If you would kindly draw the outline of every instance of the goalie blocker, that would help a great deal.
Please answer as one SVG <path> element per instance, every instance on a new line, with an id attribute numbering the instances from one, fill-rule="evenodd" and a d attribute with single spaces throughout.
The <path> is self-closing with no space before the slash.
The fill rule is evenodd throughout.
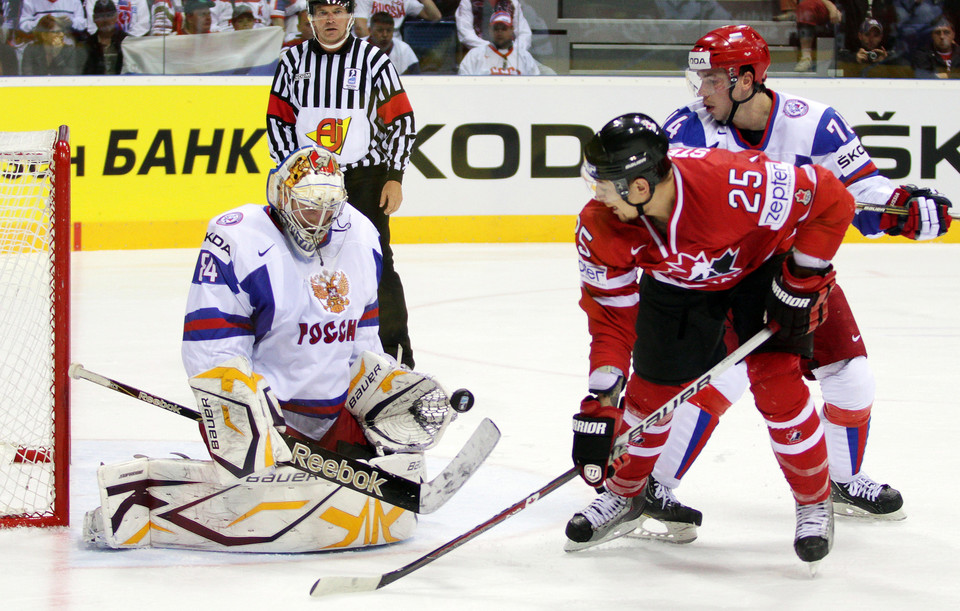
<path id="1" fill-rule="evenodd" d="M 272 394 L 240 356 L 190 380 L 202 412 L 201 429 L 214 461 L 142 458 L 122 464 L 102 466 L 97 473 L 102 505 L 85 517 L 83 539 L 93 546 L 114 548 L 163 547 L 226 551 L 297 552 L 342 549 L 395 542 L 411 536 L 416 524 L 417 490 L 425 474 L 422 451 L 436 444 L 453 415 L 447 393 L 431 377 L 397 367 L 391 359 L 365 351 L 353 364 L 347 409 L 357 418 L 370 442 L 384 454 L 361 462 L 283 436 L 278 428 L 284 426 Z M 456 478 L 442 472 L 436 497 L 426 503 L 437 506 L 456 490 L 483 459 L 497 440 L 471 441 L 467 459 L 457 456 Z M 481 456 L 475 456 L 477 444 L 490 445 Z M 389 504 L 400 498 L 411 501 L 400 506 Z M 433 482 L 422 484 L 432 491 Z M 408 489 L 397 485 L 409 481 Z"/>

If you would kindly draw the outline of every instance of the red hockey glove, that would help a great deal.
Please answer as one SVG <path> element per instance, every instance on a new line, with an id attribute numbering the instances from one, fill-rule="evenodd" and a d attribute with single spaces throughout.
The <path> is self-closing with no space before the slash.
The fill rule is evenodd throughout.
<path id="1" fill-rule="evenodd" d="M 832 265 L 822 270 L 806 270 L 813 271 L 815 275 L 800 277 L 792 256 L 785 259 L 781 272 L 773 278 L 772 289 L 767 298 L 766 307 L 768 317 L 781 325 L 778 335 L 785 338 L 796 339 L 814 331 L 827 317 L 827 298 L 835 282 L 835 272 Z"/>
<path id="2" fill-rule="evenodd" d="M 573 430 L 574 434 L 572 456 L 581 476 L 590 486 L 599 487 L 607 477 L 612 476 L 611 451 L 622 417 L 622 410 L 612 406 L 602 406 L 595 396 L 589 395 L 582 400 L 580 412 L 573 417 Z"/>
<path id="3" fill-rule="evenodd" d="M 908 214 L 882 213 L 880 221 L 880 229 L 892 236 L 901 236 L 914 240 L 929 240 L 946 233 L 952 220 L 948 211 L 952 206 L 950 200 L 938 191 L 926 188 L 919 188 L 913 185 L 904 185 L 896 189 L 886 205 L 903 207 L 908 210 Z"/>

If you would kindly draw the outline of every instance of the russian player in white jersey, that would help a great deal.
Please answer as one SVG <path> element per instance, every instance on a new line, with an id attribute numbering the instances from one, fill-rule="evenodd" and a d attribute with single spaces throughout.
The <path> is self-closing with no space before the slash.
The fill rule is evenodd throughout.
<path id="1" fill-rule="evenodd" d="M 674 112 L 663 124 L 673 146 L 719 148 L 737 151 L 761 151 L 773 159 L 799 165 L 814 163 L 828 168 L 861 203 L 904 205 L 910 213 L 902 215 L 859 210 L 853 223 L 864 236 L 899 235 L 921 241 L 945 234 L 950 223 L 949 200 L 935 191 L 909 186 L 897 187 L 880 174 L 852 128 L 834 108 L 799 96 L 772 91 L 764 85 L 771 58 L 766 42 L 749 26 L 724 26 L 701 37 L 689 54 L 688 80 L 700 99 Z M 840 286 L 836 286 L 829 299 L 830 316 L 816 332 L 814 358 L 804 361 L 806 377 L 819 380 L 824 401 L 823 420 L 827 435 L 834 506 L 839 514 L 890 520 L 904 518 L 902 497 L 897 490 L 869 479 L 861 470 L 874 400 L 875 383 L 858 327 Z M 692 541 L 702 514 L 677 502 L 671 491 L 696 459 L 720 418 L 687 403 L 675 412 L 671 437 L 654 472 L 658 485 L 648 487 L 647 515 L 686 532 L 673 542 Z"/>
<path id="2" fill-rule="evenodd" d="M 87 516 L 84 539 L 102 547 L 173 547 L 225 551 L 294 552 L 349 548 L 393 542 L 410 537 L 416 524 L 415 513 L 356 491 L 362 484 L 337 478 L 324 479 L 285 464 L 293 458 L 288 439 L 302 440 L 418 482 L 424 472 L 422 451 L 433 445 L 450 419 L 450 412 L 422 414 L 406 409 L 388 425 L 383 422 L 408 378 L 433 382 L 429 377 L 399 367 L 382 350 L 378 334 L 378 284 L 383 260 L 378 235 L 371 222 L 348 203 L 343 174 L 330 151 L 311 145 L 295 151 L 268 175 L 267 206 L 248 204 L 223 213 L 210 221 L 192 276 L 183 331 L 182 359 L 202 415 L 201 432 L 213 461 L 144 458 L 99 469 L 102 506 Z M 393 434 L 401 424 L 410 437 Z M 362 399 L 371 387 L 381 392 Z"/>

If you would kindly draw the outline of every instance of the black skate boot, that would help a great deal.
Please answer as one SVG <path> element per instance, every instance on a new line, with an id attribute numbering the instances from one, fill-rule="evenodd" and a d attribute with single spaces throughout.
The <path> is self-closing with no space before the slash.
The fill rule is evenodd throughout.
<path id="1" fill-rule="evenodd" d="M 823 502 L 805 505 L 796 504 L 796 518 L 797 524 L 794 544 L 795 552 L 802 561 L 810 563 L 817 563 L 827 555 L 832 547 L 834 526 L 832 503 L 829 499 Z M 810 571 L 814 572 L 816 568 L 812 567 Z"/>
<path id="2" fill-rule="evenodd" d="M 690 543 L 697 538 L 697 527 L 702 524 L 702 513 L 679 502 L 674 495 L 672 489 L 665 486 L 651 476 L 646 487 L 646 503 L 641 522 L 635 531 L 629 534 L 634 538 L 649 539 L 678 544 Z"/>
<path id="3" fill-rule="evenodd" d="M 608 491 L 604 491 L 592 501 L 588 507 L 574 515 L 568 522 L 566 529 L 567 542 L 564 547 L 565 551 L 575 551 L 598 545 L 622 536 L 634 530 L 640 520 L 644 508 L 645 496 L 641 494 L 631 498 L 624 497 Z"/>
<path id="4" fill-rule="evenodd" d="M 885 484 L 879 484 L 861 472 L 853 481 L 843 484 L 831 480 L 831 495 L 834 506 L 834 511 L 839 515 L 868 519 L 893 521 L 905 519 L 906 515 L 902 510 L 903 500 L 900 492 Z"/>

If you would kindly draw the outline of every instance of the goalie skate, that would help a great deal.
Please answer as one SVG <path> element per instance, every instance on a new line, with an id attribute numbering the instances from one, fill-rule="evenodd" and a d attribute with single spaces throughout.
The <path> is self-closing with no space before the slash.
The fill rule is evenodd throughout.
<path id="1" fill-rule="evenodd" d="M 693 542 L 698 536 L 697 527 L 702 524 L 702 513 L 679 502 L 674 495 L 672 489 L 666 487 L 651 476 L 645 491 L 646 505 L 637 528 L 627 535 L 632 538 L 645 539 L 677 544 L 685 544 Z"/>
<path id="2" fill-rule="evenodd" d="M 623 497 L 612 492 L 604 491 L 592 501 L 588 507 L 574 515 L 569 521 L 566 527 L 567 540 L 564 551 L 577 551 L 598 545 L 628 534 L 635 529 L 641 518 L 645 503 L 645 495 L 641 494 L 631 498 Z"/>
<path id="3" fill-rule="evenodd" d="M 861 472 L 853 481 L 843 484 L 831 480 L 831 494 L 834 510 L 837 515 L 866 519 L 889 521 L 896 521 L 905 519 L 906 515 L 903 510 L 903 500 L 900 492 L 885 484 L 879 484 Z"/>

